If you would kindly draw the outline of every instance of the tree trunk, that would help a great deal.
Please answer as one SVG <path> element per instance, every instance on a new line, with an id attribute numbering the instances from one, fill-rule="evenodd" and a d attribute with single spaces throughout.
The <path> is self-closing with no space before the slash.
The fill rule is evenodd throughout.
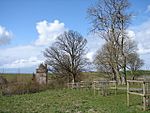
<path id="1" fill-rule="evenodd" d="M 127 77 L 126 66 L 126 57 L 124 55 L 124 61 L 123 68 L 123 72 L 124 76 L 123 74 L 124 83 L 121 84 L 127 84 L 127 80 L 126 75 Z"/>
<path id="2" fill-rule="evenodd" d="M 135 80 L 135 76 L 136 76 L 133 70 L 132 71 L 131 69 L 132 77 L 133 75 L 132 80 Z"/>
<path id="3" fill-rule="evenodd" d="M 117 82 L 117 76 L 114 68 L 112 67 L 113 76 L 113 80 L 116 80 Z"/>
<path id="4" fill-rule="evenodd" d="M 76 75 L 73 74 L 73 83 L 77 82 L 76 79 Z"/>
<path id="5" fill-rule="evenodd" d="M 115 69 L 116 77 L 117 79 L 116 80 L 118 84 L 121 84 L 122 82 L 121 76 L 120 75 L 118 69 Z"/>

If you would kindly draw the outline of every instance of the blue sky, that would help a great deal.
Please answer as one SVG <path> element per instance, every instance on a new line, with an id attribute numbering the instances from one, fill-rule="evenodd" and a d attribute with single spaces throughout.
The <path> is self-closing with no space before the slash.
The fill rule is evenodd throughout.
<path id="1" fill-rule="evenodd" d="M 18 68 L 22 72 L 33 72 L 40 62 L 43 62 L 44 60 L 42 53 L 43 50 L 54 42 L 57 36 L 66 30 L 74 30 L 80 32 L 83 36 L 87 38 L 88 42 L 87 46 L 89 51 L 87 57 L 92 60 L 92 57 L 95 51 L 105 42 L 101 39 L 95 38 L 88 34 L 90 27 L 89 22 L 87 18 L 87 8 L 96 2 L 98 0 L 0 0 L 0 54 L 0 73 L 4 68 L 5 72 L 18 72 Z M 134 13 L 134 17 L 132 19 L 131 24 L 128 29 L 129 33 L 138 43 L 139 50 L 138 51 L 141 57 L 141 58 L 145 60 L 145 66 L 142 67 L 145 69 L 150 69 L 150 37 L 150 0 L 129 0 L 131 4 L 130 11 Z"/>
<path id="2" fill-rule="evenodd" d="M 31 37 L 34 41 L 36 39 L 38 34 L 37 33 L 35 27 L 37 22 L 41 21 L 46 20 L 49 22 L 53 22 L 54 20 L 58 20 L 66 24 L 64 25 L 70 29 L 77 29 L 77 30 L 82 32 L 82 34 L 86 34 L 87 32 L 87 26 L 88 22 L 86 19 L 86 11 L 88 7 L 92 3 L 91 0 L 1 0 L 0 3 L 1 15 L 0 24 L 11 30 L 14 34 L 16 39 L 13 43 L 13 44 L 24 43 L 28 43 L 31 41 Z"/>

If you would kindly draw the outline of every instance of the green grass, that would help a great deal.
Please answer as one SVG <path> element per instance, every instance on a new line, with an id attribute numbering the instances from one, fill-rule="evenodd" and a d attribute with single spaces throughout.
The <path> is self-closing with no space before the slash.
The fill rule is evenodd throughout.
<path id="1" fill-rule="evenodd" d="M 32 78 L 32 74 L 0 74 L 0 76 L 2 76 L 7 79 L 8 82 L 17 82 L 15 81 L 25 82 L 30 81 Z"/>
<path id="2" fill-rule="evenodd" d="M 149 75 L 150 77 L 150 71 L 148 70 L 139 70 L 132 73 L 137 76 L 145 75 Z M 131 76 L 132 78 L 131 71 L 127 71 L 127 75 L 130 79 Z"/>
<path id="3" fill-rule="evenodd" d="M 126 93 L 119 93 L 116 95 L 113 94 L 109 96 L 104 96 L 98 95 L 98 94 L 94 96 L 93 91 L 85 90 L 72 90 L 66 89 L 60 90 L 62 89 L 59 89 L 55 90 L 49 90 L 42 92 L 38 93 L 21 95 L 10 96 L 0 96 L 0 113 L 150 113 L 150 111 L 147 111 L 143 112 L 139 107 L 135 106 L 140 102 L 140 98 L 135 96 L 132 96 L 132 106 L 128 107 L 126 105 Z"/>
<path id="4" fill-rule="evenodd" d="M 58 89 L 52 89 L 54 90 L 49 90 L 38 93 L 30 94 L 19 95 L 7 96 L 1 96 L 0 94 L 0 113 L 150 113 L 150 111 L 145 111 L 145 112 L 140 109 L 138 105 L 142 103 L 141 97 L 133 95 L 131 97 L 131 106 L 129 107 L 126 106 L 126 91 L 117 93 L 117 95 L 113 94 L 112 94 L 108 96 L 104 96 L 98 95 L 98 94 L 94 96 L 93 91 L 85 90 L 76 90 L 62 89 L 64 90 Z M 22 74 L 18 75 L 14 74 L 4 74 L 6 75 L 2 75 L 9 81 L 26 81 L 31 80 L 32 76 L 32 74 Z M 103 75 L 100 73 L 94 73 L 88 72 L 90 73 L 84 73 L 83 78 L 83 80 L 87 81 L 91 81 L 100 79 Z M 150 71 L 141 71 L 138 73 L 144 73 L 149 75 Z M 49 75 L 50 77 L 53 75 Z"/>

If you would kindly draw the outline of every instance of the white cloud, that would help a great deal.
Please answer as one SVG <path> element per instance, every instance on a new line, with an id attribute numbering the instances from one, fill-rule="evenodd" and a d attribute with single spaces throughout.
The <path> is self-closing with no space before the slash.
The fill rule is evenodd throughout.
<path id="1" fill-rule="evenodd" d="M 146 12 L 150 12 L 150 5 L 148 5 L 147 8 Z"/>
<path id="2" fill-rule="evenodd" d="M 128 37 L 132 39 L 135 39 L 135 32 L 133 30 L 129 30 L 128 28 L 127 33 Z"/>
<path id="3" fill-rule="evenodd" d="M 5 29 L 7 28 L 0 26 L 0 45 L 8 44 L 10 41 L 12 37 L 12 33 L 9 31 Z"/>
<path id="4" fill-rule="evenodd" d="M 50 23 L 48 23 L 45 19 L 44 21 L 38 22 L 36 26 L 37 31 L 39 35 L 38 39 L 35 41 L 35 45 L 39 46 L 46 45 L 53 42 L 56 38 L 56 37 L 68 29 L 65 28 L 65 24 L 60 22 L 58 21 L 60 20 L 54 20 L 54 22 Z"/>
<path id="5" fill-rule="evenodd" d="M 138 44 L 138 53 L 139 53 L 141 58 L 143 59 L 145 64 L 144 67 L 150 67 L 150 59 L 149 61 L 150 55 L 150 17 L 148 20 L 144 22 L 137 26 L 132 27 L 132 31 L 135 32 L 132 34 L 135 34 L 135 38 L 134 38 L 135 40 Z M 142 68 L 145 69 L 149 69 L 147 68 Z"/>
<path id="6" fill-rule="evenodd" d="M 93 61 L 94 54 L 95 54 L 97 50 L 101 48 L 105 41 L 104 40 L 104 39 L 99 38 L 96 34 L 94 35 L 95 34 L 90 34 L 86 37 L 87 39 L 87 44 L 88 52 L 86 56 L 90 61 Z"/>
<path id="7" fill-rule="evenodd" d="M 48 44 L 52 43 L 56 38 L 56 37 L 62 33 L 66 30 L 64 23 L 60 23 L 58 20 L 54 20 L 54 22 L 50 23 L 44 20 L 45 21 L 38 22 L 36 26 L 37 31 L 39 35 L 38 39 L 32 44 L 26 45 L 20 45 L 12 47 L 6 48 L 0 48 L 0 53 L 4 53 L 0 55 L 0 68 L 14 69 L 15 68 L 32 68 L 43 62 L 44 62 L 45 59 L 43 55 L 42 51 L 44 51 L 47 45 Z M 5 28 L 1 27 L 0 28 L 0 36 L 7 37 L 11 36 L 11 35 Z M 38 45 L 42 45 L 43 46 L 38 46 Z"/>
<path id="8" fill-rule="evenodd" d="M 36 57 L 31 57 L 27 59 L 22 59 L 16 60 L 10 63 L 5 64 L 1 66 L 0 67 L 1 68 L 21 68 L 32 67 L 40 64 L 41 63 L 43 62 Z"/>
<path id="9" fill-rule="evenodd" d="M 138 45 L 139 51 L 137 51 L 141 54 L 145 54 L 150 53 L 150 18 L 149 20 L 138 26 L 136 26 L 134 27 L 135 39 L 138 43 Z"/>
<path id="10" fill-rule="evenodd" d="M 40 47 L 36 47 L 32 45 L 19 45 L 21 46 L 17 46 L 8 48 L 4 48 L 2 49 L 1 47 L 0 52 L 0 53 L 4 53 L 0 55 L 0 58 L 4 57 L 2 58 L 7 58 L 11 57 L 11 59 L 15 60 L 13 59 L 28 58 L 31 56 L 36 56 L 42 53 L 40 52 L 45 48 Z"/>
<path id="11" fill-rule="evenodd" d="M 94 52 L 88 52 L 86 55 L 86 56 L 92 63 L 93 59 Z"/>
<path id="12" fill-rule="evenodd" d="M 41 47 L 37 47 L 32 45 L 25 45 L 21 46 L 18 46 L 10 48 L 0 49 L 0 53 L 4 53 L 0 55 L 0 68 L 14 68 L 23 67 L 21 68 L 26 67 L 31 67 L 44 61 L 43 55 L 42 51 L 45 49 Z"/>

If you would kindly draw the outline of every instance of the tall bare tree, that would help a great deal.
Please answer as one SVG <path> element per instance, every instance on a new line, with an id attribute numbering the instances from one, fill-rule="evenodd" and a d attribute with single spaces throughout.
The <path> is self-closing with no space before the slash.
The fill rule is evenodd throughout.
<path id="1" fill-rule="evenodd" d="M 70 78 L 73 82 L 76 82 L 77 80 L 77 76 L 80 75 L 81 72 L 84 68 L 86 64 L 85 51 L 85 46 L 87 42 L 78 32 L 72 31 L 67 31 L 69 32 L 65 32 L 61 35 L 57 37 L 57 41 L 51 46 L 45 50 L 44 55 L 46 58 L 46 62 L 50 67 L 51 71 L 56 74 L 62 76 L 66 76 Z"/>
<path id="2" fill-rule="evenodd" d="M 98 71 L 107 73 L 109 76 L 109 73 L 113 73 L 113 77 L 110 76 L 112 79 L 117 80 L 117 76 L 116 75 L 118 74 L 115 74 L 119 71 L 116 71 L 117 67 L 115 66 L 117 66 L 115 61 L 113 51 L 114 53 L 112 46 L 111 47 L 110 43 L 106 43 L 102 46 L 103 47 L 99 49 L 96 53 L 94 60 L 94 64 L 95 64 Z"/>
<path id="3" fill-rule="evenodd" d="M 133 78 L 132 78 L 134 81 L 135 75 L 136 77 L 135 72 L 141 68 L 144 64 L 144 61 L 141 59 L 140 59 L 139 55 L 135 52 L 136 53 L 132 53 L 128 55 L 127 60 L 127 66 L 129 70 L 130 70 L 132 75 L 133 75 Z"/>
<path id="4" fill-rule="evenodd" d="M 120 76 L 115 76 L 118 75 L 122 75 L 120 74 L 122 71 L 122 65 L 124 62 L 122 57 L 123 56 L 116 53 L 119 53 L 117 48 L 113 46 L 111 42 L 106 42 L 96 53 L 95 57 L 94 62 L 98 71 L 102 71 L 108 73 L 110 76 L 109 72 L 113 73 L 113 77 L 111 76 L 109 77 L 115 79 L 113 80 L 117 80 L 117 79 L 122 82 L 122 77 Z M 124 42 L 124 54 L 126 54 L 126 65 L 128 70 L 130 70 L 133 76 L 133 80 L 135 78 L 136 74 L 135 74 L 137 70 L 138 70 L 144 65 L 144 61 L 141 59 L 140 58 L 137 52 L 137 43 L 133 40 L 129 40 L 129 39 Z M 115 59 L 116 58 L 118 59 Z"/>
<path id="5" fill-rule="evenodd" d="M 128 1 L 129 0 L 99 0 L 97 4 L 94 6 L 88 9 L 89 18 L 93 21 L 91 21 L 92 25 L 92 30 L 93 32 L 98 34 L 101 38 L 105 39 L 106 42 L 111 43 L 112 47 L 116 52 L 114 56 L 113 56 L 116 61 L 115 61 L 116 63 L 113 68 L 116 70 L 118 70 L 116 65 L 120 65 L 124 73 L 125 80 L 126 82 L 126 55 L 124 51 L 125 49 L 125 42 L 128 38 L 126 31 L 127 28 L 130 22 L 131 14 L 127 13 L 127 9 L 130 5 Z M 119 64 L 118 63 L 118 56 L 121 56 L 123 61 L 121 65 Z M 118 74 L 119 74 L 119 72 L 117 72 Z"/>

